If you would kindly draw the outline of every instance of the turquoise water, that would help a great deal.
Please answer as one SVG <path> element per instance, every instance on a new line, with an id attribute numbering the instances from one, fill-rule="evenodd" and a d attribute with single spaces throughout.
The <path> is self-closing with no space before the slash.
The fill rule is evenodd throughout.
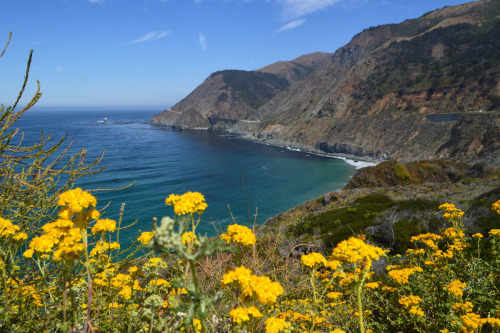
<path id="1" fill-rule="evenodd" d="M 342 187 L 355 171 L 355 167 L 339 159 L 329 158 L 240 140 L 236 137 L 199 131 L 178 131 L 157 127 L 146 123 L 155 112 L 139 111 L 29 111 L 18 121 L 17 126 L 24 131 L 26 145 L 40 139 L 41 131 L 58 139 L 68 133 L 68 142 L 74 137 L 74 142 L 70 152 L 77 152 L 81 147 L 87 150 L 87 161 L 91 160 L 106 152 L 100 165 L 106 169 L 98 174 L 81 178 L 76 185 L 85 189 L 108 188 L 118 188 L 134 183 L 131 187 L 118 191 L 100 191 L 96 193 L 101 208 L 109 203 L 105 216 L 117 219 L 121 203 L 125 203 L 124 225 L 139 220 L 134 226 L 121 232 L 125 242 L 136 237 L 139 230 L 145 231 L 151 228 L 152 219 L 174 214 L 171 207 L 165 206 L 164 199 L 171 193 L 180 194 L 190 191 L 198 191 L 205 195 L 208 206 L 199 229 L 201 233 L 215 234 L 214 224 L 223 227 L 233 222 L 228 205 L 236 221 L 242 224 L 248 224 L 256 219 L 258 224 L 301 203 Z"/>

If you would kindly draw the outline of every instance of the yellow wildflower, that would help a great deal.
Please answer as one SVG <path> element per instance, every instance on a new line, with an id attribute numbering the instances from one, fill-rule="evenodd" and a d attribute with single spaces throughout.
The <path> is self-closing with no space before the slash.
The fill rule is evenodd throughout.
<path id="1" fill-rule="evenodd" d="M 230 311 L 229 315 L 231 316 L 232 320 L 238 324 L 239 325 L 243 323 L 244 322 L 248 321 L 252 318 L 258 318 L 263 316 L 261 312 L 256 308 L 252 306 L 248 308 L 238 307 Z"/>
<path id="2" fill-rule="evenodd" d="M 10 220 L 6 219 L 0 217 L 0 237 L 10 237 L 14 235 L 20 229 L 19 226 L 12 224 Z"/>
<path id="3" fill-rule="evenodd" d="M 416 306 L 411 306 L 409 313 L 412 315 L 419 316 L 423 317 L 425 314 L 420 307 Z"/>
<path id="4" fill-rule="evenodd" d="M 153 231 L 151 232 L 144 232 L 136 239 L 140 242 L 145 245 L 148 245 L 150 241 L 154 236 L 155 232 Z"/>
<path id="5" fill-rule="evenodd" d="M 463 294 L 463 289 L 466 287 L 466 283 L 464 282 L 460 282 L 459 280 L 455 280 L 448 284 L 444 289 L 445 289 L 450 293 L 454 294 L 457 297 L 461 297 Z"/>
<path id="6" fill-rule="evenodd" d="M 222 239 L 229 243 L 240 244 L 244 246 L 252 245 L 256 243 L 256 239 L 255 235 L 252 230 L 245 226 L 235 224 L 228 226 L 227 232 L 221 235 L 221 239 Z"/>
<path id="7" fill-rule="evenodd" d="M 360 264 L 364 263 L 364 270 L 370 269 L 372 260 L 377 260 L 387 252 L 382 249 L 365 243 L 361 238 L 352 237 L 347 240 L 345 240 L 339 243 L 336 248 L 332 251 L 331 260 L 338 261 L 342 264 L 349 264 L 353 263 Z"/>
<path id="8" fill-rule="evenodd" d="M 444 236 L 449 239 L 459 238 L 463 238 L 465 235 L 462 230 L 452 227 L 449 228 L 440 230 L 440 233 Z"/>
<path id="9" fill-rule="evenodd" d="M 14 241 L 23 241 L 27 239 L 28 237 L 29 236 L 25 233 L 23 232 L 19 232 L 15 234 L 14 235 L 12 238 Z"/>
<path id="10" fill-rule="evenodd" d="M 327 294 L 326 293 L 326 297 L 333 300 L 338 298 L 342 296 L 343 294 L 344 293 L 336 292 L 331 292 Z"/>
<path id="11" fill-rule="evenodd" d="M 455 303 L 452 307 L 454 311 L 459 312 L 468 313 L 472 312 L 473 308 L 473 304 L 470 302 L 467 302 L 463 303 Z"/>
<path id="12" fill-rule="evenodd" d="M 174 206 L 174 210 L 175 214 L 180 215 L 192 214 L 195 213 L 202 214 L 207 207 L 204 196 L 198 192 L 191 192 L 191 191 L 179 196 L 172 194 L 165 200 L 166 205 L 170 205 Z"/>
<path id="13" fill-rule="evenodd" d="M 28 258 L 32 258 L 34 253 L 34 250 L 33 249 L 29 249 L 27 250 L 23 253 L 24 258 L 25 257 Z"/>
<path id="14" fill-rule="evenodd" d="M 69 190 L 59 195 L 59 199 L 58 204 L 60 206 L 66 206 L 70 209 L 72 213 L 78 213 L 89 207 L 94 207 L 97 203 L 96 198 L 87 192 L 82 190 L 81 188 L 77 188 L 72 190 Z"/>
<path id="15" fill-rule="evenodd" d="M 109 219 L 98 219 L 96 223 L 92 228 L 91 231 L 93 235 L 100 233 L 110 232 L 114 232 L 116 230 L 117 222 L 113 220 Z"/>
<path id="16" fill-rule="evenodd" d="M 491 209 L 498 214 L 500 214 L 500 200 L 496 201 L 496 202 L 492 204 Z"/>
<path id="17" fill-rule="evenodd" d="M 416 268 L 408 268 L 397 270 L 392 270 L 388 272 L 388 275 L 394 280 L 400 284 L 408 284 L 409 280 L 409 277 L 413 274 L 417 272 L 423 272 L 422 268 L 418 267 L 414 267 Z"/>
<path id="18" fill-rule="evenodd" d="M 153 286 L 160 287 L 164 286 L 168 288 L 169 286 L 170 288 L 170 284 L 167 280 L 159 278 L 159 279 L 149 281 L 149 285 Z"/>
<path id="19" fill-rule="evenodd" d="M 153 268 L 160 268 L 158 269 L 166 268 L 167 266 L 167 264 L 160 258 L 151 258 L 145 265 L 146 267 Z"/>
<path id="20" fill-rule="evenodd" d="M 370 282 L 365 284 L 365 287 L 369 289 L 375 289 L 379 288 L 379 287 L 381 283 L 380 281 L 376 282 Z"/>
<path id="21" fill-rule="evenodd" d="M 413 305 L 417 305 L 422 302 L 422 299 L 420 297 L 411 295 L 409 296 L 407 296 L 400 298 L 398 302 L 406 307 L 409 307 Z"/>
<path id="22" fill-rule="evenodd" d="M 462 331 L 467 333 L 471 333 L 475 332 L 480 328 L 482 327 L 484 323 L 483 320 L 481 320 L 480 316 L 474 313 L 467 313 L 467 314 L 460 317 L 464 325 L 464 327 L 462 327 Z"/>
<path id="23" fill-rule="evenodd" d="M 118 249 L 120 249 L 120 244 L 117 242 L 108 243 L 106 242 L 100 242 L 95 245 L 95 247 L 91 250 L 90 255 L 90 257 L 93 257 L 97 255 L 102 254 L 108 251 L 112 251 Z"/>
<path id="24" fill-rule="evenodd" d="M 441 236 L 435 234 L 429 233 L 425 234 L 423 234 L 416 236 L 411 237 L 410 241 L 413 242 L 419 242 L 423 243 L 427 246 L 432 249 L 437 249 L 437 245 L 434 243 L 436 242 L 443 239 Z"/>
<path id="25" fill-rule="evenodd" d="M 258 276 L 251 274 L 251 270 L 243 266 L 240 266 L 231 271 L 230 271 L 223 275 L 222 280 L 222 284 L 226 285 L 235 282 L 237 282 L 241 292 L 241 299 L 244 300 L 251 298 L 255 299 L 264 304 L 274 303 L 279 295 L 283 294 L 284 291 L 281 285 L 277 282 L 272 282 L 267 276 Z"/>
<path id="26" fill-rule="evenodd" d="M 495 237 L 500 238 L 500 229 L 492 229 L 489 231 L 489 235 L 492 237 Z"/>
<path id="27" fill-rule="evenodd" d="M 444 210 L 445 212 L 443 216 L 444 217 L 449 220 L 456 220 L 462 218 L 464 214 L 464 212 L 457 208 L 456 208 L 454 204 L 445 203 L 437 207 L 441 210 Z"/>
<path id="28" fill-rule="evenodd" d="M 323 255 L 323 254 L 315 252 L 301 256 L 301 261 L 302 265 L 307 266 L 305 267 L 313 268 L 326 265 L 327 261 Z"/>
<path id="29" fill-rule="evenodd" d="M 275 317 L 270 317 L 266 320 L 265 325 L 266 333 L 277 333 L 282 332 L 290 328 L 291 324 L 284 319 L 279 318 Z"/>
<path id="30" fill-rule="evenodd" d="M 197 241 L 197 236 L 191 231 L 190 231 L 182 234 L 182 244 L 185 245 L 190 245 Z"/>

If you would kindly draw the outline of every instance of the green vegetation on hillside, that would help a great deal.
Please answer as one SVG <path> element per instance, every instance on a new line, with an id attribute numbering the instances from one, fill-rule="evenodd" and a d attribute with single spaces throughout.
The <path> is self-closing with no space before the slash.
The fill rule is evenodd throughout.
<path id="1" fill-rule="evenodd" d="M 349 181 L 345 187 L 347 189 L 370 187 L 391 186 L 428 183 L 441 183 L 446 182 L 455 183 L 469 177 L 476 178 L 491 176 L 498 172 L 495 168 L 491 168 L 485 165 L 480 164 L 473 166 L 467 164 L 443 160 L 427 160 L 410 162 L 404 164 L 395 160 L 391 160 L 379 164 L 375 166 L 360 169 Z"/>
<path id="2" fill-rule="evenodd" d="M 358 91 L 355 95 L 359 98 L 378 99 L 390 92 L 409 93 L 428 91 L 429 95 L 440 89 L 456 87 L 460 90 L 456 93 L 469 93 L 483 100 L 483 110 L 500 110 L 500 97 L 495 91 L 500 71 L 500 58 L 498 52 L 500 48 L 500 23 L 497 16 L 483 21 L 480 26 L 464 23 L 434 29 L 419 36 L 420 30 L 428 28 L 428 22 L 423 19 L 414 20 L 396 25 L 391 25 L 391 30 L 398 36 L 417 36 L 407 40 L 393 41 L 388 47 L 375 53 L 377 64 L 374 72 L 358 84 Z M 472 106 L 462 105 L 458 111 L 469 111 Z"/>
<path id="3" fill-rule="evenodd" d="M 228 88 L 232 89 L 233 93 L 254 109 L 258 108 L 274 96 L 279 91 L 286 89 L 289 85 L 288 81 L 273 74 L 256 71 L 228 70 L 212 73 L 212 76 L 218 75 L 222 75 L 224 81 Z"/>

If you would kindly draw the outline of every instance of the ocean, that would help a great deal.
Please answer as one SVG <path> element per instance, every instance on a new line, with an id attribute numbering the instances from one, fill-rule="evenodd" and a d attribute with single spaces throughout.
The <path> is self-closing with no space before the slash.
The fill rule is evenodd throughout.
<path id="1" fill-rule="evenodd" d="M 306 201 L 343 187 L 356 170 L 356 166 L 341 159 L 327 157 L 241 140 L 236 136 L 197 130 L 181 131 L 153 126 L 147 122 L 156 111 L 133 110 L 51 111 L 29 110 L 15 125 L 24 132 L 24 144 L 30 144 L 39 141 L 42 133 L 51 135 L 53 142 L 68 134 L 67 143 L 74 140 L 69 153 L 73 154 L 83 148 L 87 150 L 86 158 L 89 162 L 105 153 L 100 166 L 106 169 L 98 174 L 80 178 L 76 185 L 85 189 L 115 189 L 131 185 L 127 189 L 95 192 L 100 208 L 107 206 L 104 217 L 118 219 L 121 204 L 125 203 L 123 226 L 136 222 L 133 226 L 120 232 L 121 241 L 126 244 L 135 239 L 140 231 L 147 231 L 151 229 L 153 219 L 173 215 L 172 207 L 165 206 L 165 198 L 172 193 L 182 194 L 188 191 L 199 191 L 205 196 L 208 207 L 204 214 L 199 229 L 201 234 L 216 235 L 216 228 L 223 228 L 234 221 L 246 225 L 264 223 L 267 219 Z"/>

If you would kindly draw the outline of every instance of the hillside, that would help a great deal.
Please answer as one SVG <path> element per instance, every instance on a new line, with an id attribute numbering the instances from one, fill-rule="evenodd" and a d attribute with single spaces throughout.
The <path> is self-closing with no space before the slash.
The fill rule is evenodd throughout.
<path id="1" fill-rule="evenodd" d="M 152 123 L 173 126 L 190 128 L 195 127 L 209 127 L 219 122 L 230 124 L 235 120 L 255 120 L 258 108 L 265 104 L 278 93 L 287 89 L 292 84 L 306 76 L 330 58 L 331 54 L 319 52 L 302 56 L 291 61 L 280 61 L 255 71 L 229 70 L 218 71 L 212 74 L 188 96 L 175 105 L 171 110 L 166 110 L 162 113 L 152 118 Z"/>
<path id="2" fill-rule="evenodd" d="M 339 242 L 356 234 L 366 234 L 371 241 L 391 250 L 394 254 L 402 254 L 411 246 L 410 237 L 429 232 L 436 233 L 447 224 L 438 207 L 446 202 L 455 204 L 467 213 L 464 222 L 468 234 L 479 232 L 486 233 L 491 229 L 500 228 L 500 216 L 492 212 L 490 208 L 492 204 L 500 199 L 500 185 L 499 170 L 481 164 L 471 165 L 440 160 L 411 162 L 406 164 L 395 161 L 385 162 L 373 167 L 361 168 L 353 177 L 343 190 L 332 192 L 298 206 L 267 221 L 262 228 L 262 233 L 285 232 L 287 236 L 285 241 L 280 246 L 282 253 L 297 253 L 309 250 L 299 244 L 313 244 L 327 252 Z"/>
<path id="3" fill-rule="evenodd" d="M 226 71 L 214 73 L 199 87 L 170 110 L 151 119 L 156 124 L 185 127 L 214 127 L 240 133 L 253 140 L 299 147 L 334 154 L 343 154 L 360 158 L 411 160 L 441 158 L 465 162 L 483 161 L 496 166 L 500 165 L 500 48 L 500 0 L 482 0 L 430 12 L 417 19 L 369 28 L 355 36 L 348 44 L 331 54 L 319 53 L 298 58 L 292 62 L 276 63 L 254 72 Z"/>

